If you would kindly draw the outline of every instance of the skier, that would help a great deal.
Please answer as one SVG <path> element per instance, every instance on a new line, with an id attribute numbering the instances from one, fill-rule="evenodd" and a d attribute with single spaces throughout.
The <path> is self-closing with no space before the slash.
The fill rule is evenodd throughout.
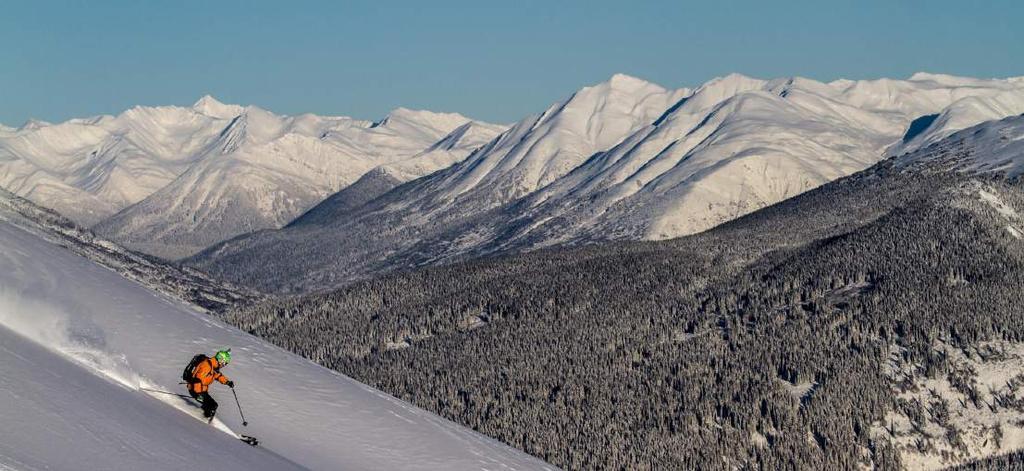
<path id="1" fill-rule="evenodd" d="M 231 361 L 230 349 L 218 351 L 212 358 L 202 354 L 196 355 L 186 368 L 183 374 L 183 378 L 186 382 L 190 396 L 200 402 L 204 416 L 211 421 L 215 415 L 218 405 L 208 391 L 211 384 L 215 380 L 233 389 L 235 383 L 219 371 Z"/>

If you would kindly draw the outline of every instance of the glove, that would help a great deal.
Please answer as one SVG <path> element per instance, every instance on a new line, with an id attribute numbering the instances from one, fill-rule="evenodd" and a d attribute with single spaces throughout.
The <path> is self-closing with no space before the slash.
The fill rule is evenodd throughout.
<path id="1" fill-rule="evenodd" d="M 228 386 L 228 387 L 233 389 L 234 387 L 234 382 L 230 380 L 225 384 Z"/>

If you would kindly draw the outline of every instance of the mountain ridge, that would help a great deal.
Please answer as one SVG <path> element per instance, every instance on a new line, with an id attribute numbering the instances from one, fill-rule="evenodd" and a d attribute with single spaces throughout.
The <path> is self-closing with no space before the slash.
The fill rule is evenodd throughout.
<path id="1" fill-rule="evenodd" d="M 297 219 L 286 229 L 232 239 L 203 251 L 188 262 L 265 290 L 320 289 L 388 271 L 544 247 L 627 239 L 662 240 L 698 232 L 870 166 L 887 156 L 917 118 L 946 111 L 948 127 L 931 129 L 899 149 L 910 151 L 927 136 L 942 137 L 956 129 L 1024 107 L 1024 88 L 1017 81 L 952 78 L 918 74 L 914 80 L 879 80 L 823 83 L 799 77 L 764 80 L 734 74 L 712 80 L 693 90 L 668 91 L 641 81 L 618 79 L 584 89 L 523 120 L 456 165 L 385 192 L 356 209 L 348 208 L 343 219 L 316 232 Z M 575 111 L 603 109 L 609 96 L 623 110 L 652 97 L 659 97 L 642 117 L 623 120 L 603 135 L 601 126 L 591 126 L 592 114 Z M 996 100 L 1005 104 L 981 114 L 962 104 L 980 100 Z M 268 268 L 254 262 L 268 254 L 287 261 Z M 598 119 L 616 119 L 616 104 L 612 104 Z M 625 83 L 633 95 L 615 89 Z"/>
<path id="2" fill-rule="evenodd" d="M 500 126 L 477 122 L 456 113 L 440 113 L 399 108 L 377 123 L 340 116 L 278 115 L 256 106 L 228 105 L 206 94 L 190 106 L 133 107 L 118 115 L 73 119 L 58 124 L 38 123 L 0 134 L 0 186 L 53 209 L 132 249 L 167 258 L 183 257 L 218 241 L 249 231 L 283 226 L 327 196 L 352 183 L 373 167 L 416 157 L 464 124 L 475 123 L 470 138 L 457 140 L 418 161 L 409 163 L 393 176 L 402 180 L 418 177 L 466 156 L 473 146 L 505 129 Z"/>

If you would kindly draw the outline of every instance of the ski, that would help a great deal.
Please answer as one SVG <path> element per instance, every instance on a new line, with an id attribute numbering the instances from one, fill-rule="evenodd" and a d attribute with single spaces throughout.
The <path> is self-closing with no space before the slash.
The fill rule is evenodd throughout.
<path id="1" fill-rule="evenodd" d="M 259 445 L 259 441 L 257 438 L 247 435 L 239 434 L 239 439 L 245 443 L 251 446 L 255 447 Z"/>

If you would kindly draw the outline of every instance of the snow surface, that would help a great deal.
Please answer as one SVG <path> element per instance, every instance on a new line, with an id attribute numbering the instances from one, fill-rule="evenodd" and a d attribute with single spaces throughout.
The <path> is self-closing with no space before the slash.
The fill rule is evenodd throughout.
<path id="1" fill-rule="evenodd" d="M 0 429 L 0 467 L 28 469 L 290 469 L 290 461 L 312 469 L 538 469 L 553 468 L 536 459 L 259 340 L 145 288 L 5 222 L 0 222 L 0 383 L 0 407 L 5 423 Z M 168 405 L 177 401 L 137 391 L 139 385 L 184 393 L 179 383 L 181 367 L 196 353 L 231 346 L 235 361 L 223 371 L 233 379 L 250 426 L 243 427 L 228 389 L 215 383 L 212 393 L 222 405 L 218 417 L 227 428 L 261 438 L 261 448 L 252 448 Z"/>
<path id="2" fill-rule="evenodd" d="M 897 400 L 922 405 L 922 423 L 915 426 L 911 418 L 899 411 L 889 411 L 883 421 L 874 424 L 870 432 L 873 437 L 893 441 L 907 469 L 942 469 L 981 457 L 997 455 L 1019 450 L 1024 446 L 1024 413 L 1011 404 L 1024 396 L 1020 383 L 1024 380 L 1024 344 L 1004 342 L 982 343 L 981 350 L 989 351 L 990 357 L 983 357 L 975 351 L 966 352 L 937 341 L 934 349 L 948 356 L 949 368 L 968 378 L 964 382 L 975 388 L 978 398 L 977 404 L 952 384 L 949 373 L 939 374 L 933 379 L 922 374 L 920 365 L 907 365 L 894 351 L 886 368 L 886 374 L 909 386 L 893 392 Z M 963 446 L 958 448 L 948 441 L 950 429 L 955 431 Z M 945 414 L 936 414 L 940 410 L 945 410 Z"/>
<path id="3" fill-rule="evenodd" d="M 0 410 L 4 423 L 0 436 L 0 470 L 87 469 L 104 470 L 169 469 L 279 470 L 303 469 L 265 449 L 252 448 L 157 401 L 95 375 L 69 359 L 0 326 Z"/>

